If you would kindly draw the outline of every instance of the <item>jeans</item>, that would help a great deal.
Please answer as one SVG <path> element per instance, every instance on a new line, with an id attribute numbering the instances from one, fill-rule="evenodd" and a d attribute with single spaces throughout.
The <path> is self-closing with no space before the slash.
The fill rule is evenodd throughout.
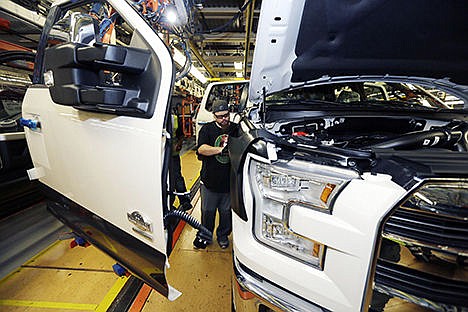
<path id="1" fill-rule="evenodd" d="M 215 222 L 216 212 L 218 209 L 219 215 L 219 223 L 216 232 L 217 237 L 218 241 L 221 240 L 226 240 L 232 229 L 232 225 L 230 201 L 230 193 L 218 193 L 211 191 L 202 184 L 200 185 L 201 195 L 201 204 L 202 224 L 209 230 L 213 233 Z"/>

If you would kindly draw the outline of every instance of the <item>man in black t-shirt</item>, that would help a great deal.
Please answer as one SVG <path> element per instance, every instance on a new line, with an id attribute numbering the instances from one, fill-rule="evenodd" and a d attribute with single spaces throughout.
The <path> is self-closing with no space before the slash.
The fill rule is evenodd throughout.
<path id="1" fill-rule="evenodd" d="M 227 102 L 223 100 L 217 100 L 213 102 L 212 110 L 215 120 L 203 126 L 199 133 L 197 145 L 197 152 L 202 163 L 201 175 L 201 200 L 202 224 L 208 229 L 213 232 L 216 213 L 217 209 L 219 213 L 219 223 L 216 231 L 217 241 L 221 248 L 227 248 L 229 245 L 228 235 L 231 233 L 232 225 L 230 203 L 230 160 L 227 151 L 227 145 L 229 136 L 237 136 L 238 130 L 237 124 L 230 122 L 230 116 Z M 198 249 L 204 249 L 209 244 L 211 244 L 211 239 L 202 238 L 199 231 L 193 243 L 194 247 Z"/>

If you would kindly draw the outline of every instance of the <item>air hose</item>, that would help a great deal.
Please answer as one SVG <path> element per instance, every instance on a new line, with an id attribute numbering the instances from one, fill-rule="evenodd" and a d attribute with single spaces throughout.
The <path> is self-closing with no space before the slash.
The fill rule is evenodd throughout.
<path id="1" fill-rule="evenodd" d="M 197 235 L 198 237 L 202 239 L 211 241 L 212 236 L 212 232 L 209 230 L 204 226 L 195 218 L 189 214 L 183 211 L 179 210 L 170 210 L 164 217 L 164 224 L 167 228 L 168 221 L 171 219 L 181 219 L 183 220 L 191 226 L 199 231 Z"/>

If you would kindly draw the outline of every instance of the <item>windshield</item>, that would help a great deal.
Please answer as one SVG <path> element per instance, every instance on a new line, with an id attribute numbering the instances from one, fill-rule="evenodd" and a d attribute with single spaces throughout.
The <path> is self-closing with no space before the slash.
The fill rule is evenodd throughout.
<path id="1" fill-rule="evenodd" d="M 212 105 L 215 100 L 223 100 L 227 101 L 231 112 L 235 112 L 240 111 L 245 105 L 247 99 L 248 85 L 247 81 L 240 83 L 229 83 L 213 85 L 210 91 L 209 96 L 206 103 L 206 110 L 211 112 Z"/>
<path id="2" fill-rule="evenodd" d="M 305 104 L 309 102 L 318 102 L 324 104 L 333 104 L 361 106 L 374 106 L 379 105 L 383 108 L 394 107 L 403 107 L 415 109 L 432 109 L 437 110 L 444 109 L 463 109 L 465 104 L 462 100 L 453 95 L 437 89 L 429 89 L 418 85 L 407 83 L 394 83 L 375 81 L 364 81 L 360 82 L 352 82 L 318 85 L 314 86 L 291 89 L 273 94 L 266 97 L 266 105 L 278 105 L 291 104 L 297 102 Z"/>

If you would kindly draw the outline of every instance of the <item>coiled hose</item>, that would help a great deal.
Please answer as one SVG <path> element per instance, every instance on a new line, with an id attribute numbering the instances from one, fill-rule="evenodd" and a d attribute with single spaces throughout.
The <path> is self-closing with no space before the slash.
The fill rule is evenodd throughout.
<path id="1" fill-rule="evenodd" d="M 212 232 L 205 227 L 195 218 L 189 214 L 183 211 L 179 210 L 172 210 L 167 213 L 166 214 L 163 219 L 164 223 L 164 224 L 167 228 L 167 224 L 170 219 L 181 219 L 183 220 L 191 226 L 199 231 L 197 234 L 198 237 L 204 240 L 208 240 L 211 241 L 212 236 Z"/>

